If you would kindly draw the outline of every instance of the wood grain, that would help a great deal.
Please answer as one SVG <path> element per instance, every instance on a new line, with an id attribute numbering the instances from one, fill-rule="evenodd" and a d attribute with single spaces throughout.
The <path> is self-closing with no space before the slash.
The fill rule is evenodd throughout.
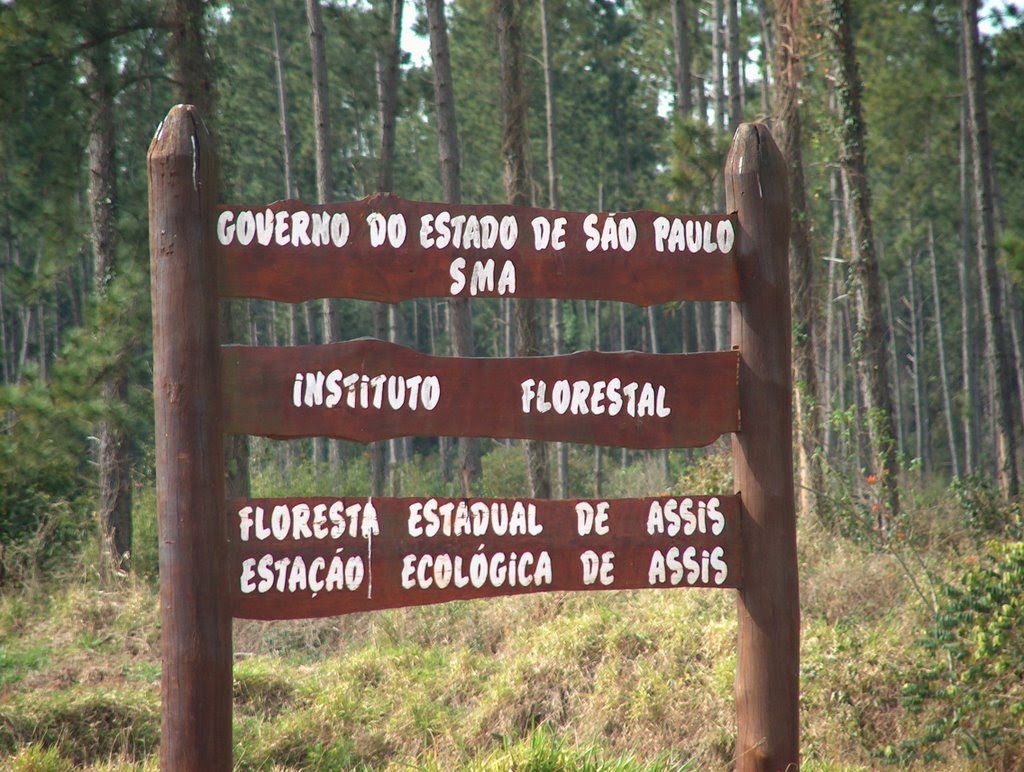
<path id="1" fill-rule="evenodd" d="M 743 301 L 734 306 L 731 339 L 740 352 L 742 430 L 732 438 L 734 481 L 742 500 L 746 581 L 738 597 L 738 654 L 736 686 L 738 725 L 736 768 L 740 770 L 775 770 L 799 768 L 799 633 L 800 621 L 792 442 L 791 320 L 788 270 L 789 198 L 785 163 L 766 126 L 743 123 L 737 130 L 726 166 L 727 207 L 738 210 L 739 226 L 737 243 Z"/>
<path id="2" fill-rule="evenodd" d="M 225 493 L 220 387 L 218 303 L 212 238 L 214 145 L 194 107 L 179 105 L 170 111 L 149 148 L 150 238 L 153 324 L 156 479 L 159 543 L 162 669 L 161 768 L 171 770 L 231 769 L 232 647 L 228 598 L 225 524 L 221 515 Z"/>
<path id="3" fill-rule="evenodd" d="M 685 587 L 738 587 L 742 581 L 738 499 L 733 496 L 683 496 L 634 499 L 580 500 L 381 498 L 309 498 L 233 500 L 228 503 L 227 519 L 231 540 L 232 606 L 235 617 L 269 619 L 320 617 L 361 611 L 556 590 L 604 590 Z M 360 566 L 359 584 L 326 587 L 326 579 L 333 559 Z M 473 562 L 488 561 L 487 578 L 474 583 Z M 544 553 L 550 561 L 550 582 L 540 564 Z M 310 587 L 310 567 L 319 562 Z M 369 522 L 364 514 L 371 505 L 374 513 Z M 492 580 L 492 560 L 499 580 Z M 600 566 L 609 565 L 602 581 Z"/>
<path id="4" fill-rule="evenodd" d="M 292 347 L 223 347 L 225 431 L 282 438 L 320 435 L 365 442 L 403 436 L 473 436 L 566 441 L 637 448 L 704 446 L 739 427 L 737 372 L 738 355 L 735 351 L 682 355 L 582 352 L 566 356 L 499 359 L 434 357 L 370 338 L 336 344 Z M 399 408 L 393 407 L 388 393 L 399 389 L 398 380 L 382 383 L 378 407 L 374 407 L 374 384 L 363 381 L 382 374 L 412 384 L 411 378 L 437 377 L 439 397 L 434 409 L 425 409 L 421 395 L 411 407 L 411 390 L 403 386 L 405 397 Z M 333 372 L 337 383 L 350 374 L 359 379 L 350 407 L 347 389 L 338 404 L 328 408 L 328 380 Z M 305 401 L 306 379 L 320 380 L 322 373 L 324 404 L 308 406 Z M 560 394 L 588 389 L 586 399 L 574 400 L 562 415 L 555 401 L 556 388 Z M 544 397 L 529 402 L 529 412 L 523 412 L 524 385 L 529 380 L 538 396 L 544 381 Z M 644 414 L 653 395 L 656 407 L 670 412 L 667 416 Z M 294 405 L 296 377 L 302 378 L 300 405 Z M 620 408 L 613 416 L 612 390 L 618 389 Z M 628 396 L 633 383 L 634 400 Z"/>
<path id="5" fill-rule="evenodd" d="M 316 205 L 290 200 L 259 207 L 227 206 L 220 207 L 220 266 L 220 294 L 226 297 L 256 297 L 293 303 L 326 296 L 392 302 L 421 297 L 470 296 L 473 264 L 493 260 L 493 287 L 478 293 L 477 297 L 580 298 L 621 301 L 644 305 L 680 300 L 735 300 L 740 296 L 733 249 L 723 253 L 718 245 L 720 227 L 735 233 L 734 219 L 725 215 L 664 216 L 654 212 L 600 213 L 592 226 L 599 237 L 614 231 L 617 236 L 600 239 L 592 251 L 588 248 L 587 213 L 495 205 L 451 205 L 410 201 L 388 194 L 379 194 L 350 203 Z M 439 247 L 438 214 L 477 219 L 490 215 L 498 223 L 512 217 L 518 237 L 507 249 L 499 238 L 488 248 L 482 240 L 464 240 Z M 304 219 L 295 220 L 294 214 L 344 217 L 349 225 L 344 246 L 337 246 L 327 230 L 324 244 Z M 397 248 L 385 238 L 382 245 L 373 247 L 368 219 L 373 215 L 388 219 L 401 215 L 405 223 L 404 238 Z M 564 220 L 564 247 L 556 249 L 550 236 L 539 248 L 532 223 L 538 217 L 554 226 L 559 217 Z M 465 259 L 465 288 L 454 294 L 451 261 L 457 258 Z M 515 292 L 501 292 L 499 278 L 507 260 L 514 265 Z M 635 227 L 635 242 L 627 251 L 617 235 L 628 219 Z M 678 220 L 675 234 L 688 233 L 681 250 L 669 251 L 680 242 L 672 237 L 671 225 Z M 669 228 L 669 237 L 657 240 L 656 221 Z M 238 228 L 241 219 L 261 224 Z M 428 225 L 424 239 L 420 235 L 425 219 Z"/>

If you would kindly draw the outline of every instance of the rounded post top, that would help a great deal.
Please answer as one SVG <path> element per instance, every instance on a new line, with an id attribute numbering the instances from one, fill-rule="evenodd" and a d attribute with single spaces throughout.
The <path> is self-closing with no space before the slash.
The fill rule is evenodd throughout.
<path id="1" fill-rule="evenodd" d="M 787 169 L 784 158 L 767 126 L 761 123 L 742 123 L 735 131 L 726 162 L 726 179 L 739 175 L 755 173 L 774 182 L 770 188 L 763 188 L 759 191 L 764 199 L 769 202 L 777 198 L 788 203 L 789 194 Z"/>
<path id="2" fill-rule="evenodd" d="M 787 163 L 766 125 L 757 123 L 744 123 L 737 128 L 727 159 L 725 169 L 726 208 L 739 214 L 741 234 L 746 233 L 738 242 L 743 248 L 752 234 L 761 244 L 788 244 L 790 228 L 790 205 Z M 766 276 L 776 275 L 776 271 L 771 265 L 766 265 Z M 789 259 L 784 249 L 780 260 L 784 263 Z M 786 275 L 778 272 L 777 277 L 781 279 Z"/>
<path id="3" fill-rule="evenodd" d="M 197 108 L 188 104 L 177 104 L 171 108 L 165 118 L 157 127 L 148 152 L 148 157 L 152 158 L 157 155 L 170 155 L 198 153 L 200 149 L 206 145 L 211 135 Z"/>

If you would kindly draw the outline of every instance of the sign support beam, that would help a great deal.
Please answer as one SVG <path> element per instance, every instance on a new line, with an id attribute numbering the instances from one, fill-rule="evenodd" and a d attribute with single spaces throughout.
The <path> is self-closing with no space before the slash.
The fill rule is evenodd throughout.
<path id="1" fill-rule="evenodd" d="M 742 300 L 732 307 L 732 344 L 740 350 L 740 399 L 741 429 L 732 439 L 734 482 L 741 499 L 742 554 L 746 577 L 738 595 L 738 657 L 736 679 L 738 731 L 735 763 L 738 770 L 781 770 L 799 767 L 799 611 L 792 445 L 791 318 L 788 261 L 790 213 L 786 167 L 782 156 L 765 125 L 742 124 L 736 132 L 727 161 L 725 176 L 727 210 L 738 212 L 737 254 Z"/>
<path id="2" fill-rule="evenodd" d="M 161 623 L 162 679 L 161 768 L 168 770 L 229 770 L 232 765 L 232 651 L 226 528 L 223 510 L 225 500 L 217 285 L 213 243 L 215 183 L 213 142 L 194 106 L 175 106 L 157 131 L 149 150 L 150 239 L 154 337 L 154 382 Z"/>

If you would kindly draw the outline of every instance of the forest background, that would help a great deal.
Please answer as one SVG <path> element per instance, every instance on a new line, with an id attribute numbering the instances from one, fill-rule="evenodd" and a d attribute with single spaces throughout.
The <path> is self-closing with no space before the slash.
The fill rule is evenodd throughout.
<path id="1" fill-rule="evenodd" d="M 818 697 L 846 718 L 810 732 L 811 758 L 912 761 L 934 755 L 1010 768 L 1024 759 L 1024 564 L 1018 490 L 1018 438 L 1024 422 L 1024 318 L 1019 277 L 1024 261 L 1024 23 L 1013 4 L 734 0 L 549 0 L 510 4 L 522 24 L 529 204 L 581 211 L 713 212 L 723 209 L 722 171 L 732 129 L 742 121 L 767 121 L 791 165 L 795 225 L 792 267 L 802 562 L 805 624 L 806 711 Z M 156 575 L 152 387 L 146 151 L 157 125 L 175 101 L 199 104 L 220 144 L 223 201 L 259 205 L 280 199 L 349 200 L 387 189 L 412 200 L 508 201 L 501 71 L 495 40 L 495 3 L 461 0 L 445 6 L 455 121 L 446 121 L 427 33 L 439 2 L 199 2 L 16 0 L 0 5 L 0 562 L 0 664 L 0 753 L 90 763 L 152 752 L 146 721 L 153 683 L 141 698 L 116 692 L 108 705 L 142 705 L 117 745 L 92 748 L 46 734 L 55 707 L 26 704 L 33 679 L 59 669 L 54 651 L 36 661 L 37 633 L 61 618 L 54 583 L 100 617 L 92 632 L 127 623 L 140 636 Z M 436 494 L 598 496 L 730 490 L 720 448 L 659 454 L 564 445 L 538 466 L 515 443 L 418 438 L 368 446 L 321 440 L 282 443 L 255 439 L 230 449 L 231 487 L 258 495 Z M 675 304 L 645 308 L 607 302 L 551 302 L 522 309 L 506 298 L 474 298 L 471 304 L 437 298 L 386 306 L 351 300 L 286 305 L 254 300 L 226 305 L 225 341 L 286 345 L 376 336 L 435 354 L 506 356 L 591 349 L 685 352 L 729 348 L 725 304 Z M 419 726 L 416 741 L 349 738 L 345 759 L 363 763 L 569 753 L 661 763 L 683 759 L 728 763 L 728 726 L 652 740 L 625 733 L 591 747 L 564 727 L 586 725 L 572 708 L 552 709 L 546 693 L 528 715 L 474 719 L 504 727 L 477 745 Z M 235 634 L 259 655 L 238 666 L 237 682 L 281 691 L 282 704 L 305 705 L 259 656 L 326 657 L 340 641 L 373 647 L 399 630 L 429 653 L 431 617 L 389 615 L 381 622 Z M 659 603 L 681 603 L 727 639 L 729 613 L 718 600 L 626 601 L 617 598 L 572 606 L 502 605 L 507 619 L 579 620 L 623 632 Z M 254 713 L 235 755 L 250 762 L 317 766 L 312 748 L 342 754 L 317 734 L 274 756 L 275 715 Z M 883 640 L 874 682 L 817 692 L 819 643 L 835 656 Z M 529 647 L 480 610 L 462 612 L 495 640 L 467 644 L 469 653 Z M 640 662 L 648 644 L 611 635 L 593 656 L 614 660 L 606 646 L 626 646 Z M 577 672 L 561 693 L 596 695 Z M 709 662 L 704 707 L 724 675 Z"/>

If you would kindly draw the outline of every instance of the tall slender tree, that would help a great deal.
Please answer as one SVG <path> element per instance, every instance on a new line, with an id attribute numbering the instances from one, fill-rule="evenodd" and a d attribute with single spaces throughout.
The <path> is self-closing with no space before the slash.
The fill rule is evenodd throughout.
<path id="1" fill-rule="evenodd" d="M 286 69 L 285 55 L 281 40 L 279 19 L 275 0 L 271 0 L 269 6 L 277 98 L 279 131 L 282 150 L 282 168 L 286 198 L 298 198 L 298 192 L 295 171 L 295 163 L 292 148 L 292 134 L 285 75 Z M 298 345 L 298 307 L 294 304 L 288 304 L 287 316 L 288 322 L 288 344 L 292 346 Z M 283 451 L 283 461 L 286 468 L 298 458 L 297 443 L 288 443 Z M 271 312 L 276 314 L 276 308 Z"/>
<path id="2" fill-rule="evenodd" d="M 1013 380 L 995 248 L 994 177 L 984 84 L 984 74 L 978 28 L 978 0 L 961 0 L 963 46 L 965 61 L 966 90 L 969 109 L 969 135 L 972 154 L 975 197 L 977 268 L 980 280 L 983 325 L 985 340 L 985 361 L 989 384 L 990 403 L 996 432 L 996 469 L 999 486 L 1004 497 L 1016 497 L 1019 487 L 1016 462 L 1016 437 L 1013 402 Z"/>
<path id="3" fill-rule="evenodd" d="M 549 15 L 547 1 L 540 0 L 540 15 L 542 50 L 542 60 L 544 76 L 548 193 L 548 206 L 553 209 L 560 209 L 557 153 L 557 138 L 555 114 L 554 71 L 551 48 Z M 557 486 L 556 495 L 560 498 L 568 498 L 569 472 L 569 449 L 567 443 L 559 442 L 555 444 L 556 462 L 556 476 Z M 560 299 L 550 300 L 552 353 L 558 355 L 565 354 L 564 337 L 563 305 Z"/>
<path id="4" fill-rule="evenodd" d="M 455 109 L 455 101 L 447 29 L 443 0 L 426 0 L 428 26 L 433 72 L 435 105 L 438 129 L 438 143 L 442 192 L 445 201 L 454 204 L 461 204 L 461 157 Z M 471 357 L 476 355 L 472 329 L 472 316 L 468 298 L 456 297 L 449 300 L 449 318 L 452 355 L 459 357 Z M 460 437 L 458 443 L 458 456 L 463 495 L 470 496 L 478 483 L 482 472 L 480 445 L 478 438 Z"/>
<path id="5" fill-rule="evenodd" d="M 210 126 L 214 126 L 215 93 L 204 33 L 204 17 L 206 5 L 200 0 L 168 0 L 168 18 L 171 34 L 172 75 L 178 102 L 195 105 Z M 249 493 L 249 438 L 242 435 L 227 435 L 224 440 L 225 452 L 226 489 L 228 497 L 244 497 Z M 234 302 L 226 301 L 221 304 L 221 339 L 230 342 L 241 342 L 247 333 L 242 315 L 238 313 Z M 222 188 L 219 177 L 211 181 L 217 191 Z M 219 175 L 219 169 L 213 173 Z"/>
<path id="6" fill-rule="evenodd" d="M 962 433 L 964 440 L 964 470 L 967 475 L 975 472 L 978 456 L 980 425 L 979 417 L 977 348 L 973 333 L 976 328 L 976 305 L 968 300 L 976 296 L 977 278 L 970 265 L 976 261 L 976 253 L 972 254 L 971 241 L 970 171 L 971 159 L 968 98 L 964 93 L 959 100 L 959 208 L 958 229 L 959 247 L 957 267 L 960 294 L 961 382 L 961 404 Z M 966 80 L 966 72 L 963 51 L 963 35 L 961 34 L 960 68 L 961 76 Z"/>
<path id="7" fill-rule="evenodd" d="M 387 26 L 375 56 L 379 133 L 379 159 L 377 188 L 378 192 L 392 192 L 394 188 L 396 125 L 403 8 L 403 0 L 391 0 L 388 4 Z M 375 330 L 378 337 L 384 337 L 392 343 L 398 343 L 398 308 L 393 304 L 374 303 Z M 390 478 L 393 495 L 398 495 L 398 470 L 402 457 L 403 439 L 396 439 L 388 442 L 388 469 L 386 477 Z M 372 458 L 379 462 L 380 449 L 384 447 L 384 443 L 373 443 Z M 375 483 L 379 482 L 379 473 L 375 467 L 373 478 Z"/>
<path id="8" fill-rule="evenodd" d="M 952 475 L 960 478 L 961 471 L 955 426 L 947 364 L 946 348 L 942 310 L 943 305 L 940 294 L 938 263 L 934 232 L 934 223 L 929 219 L 927 229 L 927 235 L 931 288 L 935 306 L 934 315 L 936 334 L 940 384 L 942 395 L 942 410 L 947 439 Z"/>
<path id="9" fill-rule="evenodd" d="M 286 67 L 284 53 L 280 38 L 280 28 L 275 0 L 270 0 L 270 16 L 275 69 L 275 80 L 277 96 L 278 112 L 282 150 L 283 169 L 286 197 L 293 198 L 297 197 L 292 149 L 291 126 L 289 116 L 287 93 L 285 81 L 285 71 Z"/>
<path id="10" fill-rule="evenodd" d="M 118 269 L 114 221 L 118 200 L 114 103 L 115 85 L 112 45 L 109 36 L 109 16 L 104 3 L 90 2 L 89 12 L 93 43 L 84 56 L 85 82 L 92 108 L 89 118 L 89 204 L 96 294 L 101 303 L 109 285 Z M 120 363 L 102 386 L 102 397 L 112 413 L 101 425 L 99 447 L 99 512 L 115 564 L 122 568 L 128 568 L 132 542 L 132 494 L 130 450 L 130 436 L 114 416 L 117 407 L 124 405 L 127 395 L 127 377 L 122 363 L 127 352 L 123 347 L 119 356 Z"/>
<path id="11" fill-rule="evenodd" d="M 802 0 L 776 0 L 774 8 L 778 42 L 774 49 L 774 102 L 776 113 L 775 133 L 789 173 L 792 222 L 790 245 L 790 278 L 793 321 L 793 354 L 796 420 L 795 430 L 800 484 L 798 490 L 799 511 L 805 515 L 813 509 L 821 513 L 825 499 L 823 458 L 820 453 L 824 440 L 817 360 L 818 303 L 814 277 L 814 263 L 809 227 L 812 215 L 807 201 L 802 147 L 800 105 Z"/>
<path id="12" fill-rule="evenodd" d="M 527 105 L 524 74 L 523 35 L 525 0 L 495 0 L 494 5 L 497 27 L 500 80 L 500 96 L 502 127 L 501 151 L 504 171 L 503 178 L 507 202 L 515 206 L 528 206 L 530 202 L 530 185 L 528 173 L 527 156 L 529 137 L 527 127 Z M 536 302 L 531 299 L 517 298 L 513 301 L 517 350 L 518 356 L 537 356 L 540 352 L 539 328 Z M 531 496 L 539 498 L 551 498 L 551 487 L 546 444 L 528 439 L 524 443 Z"/>
<path id="13" fill-rule="evenodd" d="M 383 44 L 378 50 L 376 61 L 376 76 L 378 92 L 380 149 L 378 188 L 379 192 L 390 192 L 394 190 L 395 147 L 396 135 L 396 120 L 398 104 L 398 87 L 403 9 L 403 0 L 390 0 L 387 29 Z"/>
<path id="14" fill-rule="evenodd" d="M 856 301 L 857 325 L 854 351 L 867 417 L 868 432 L 872 448 L 871 465 L 876 468 L 883 493 L 883 507 L 879 514 L 879 528 L 884 530 L 885 514 L 895 517 L 900 513 L 897 441 L 893 417 L 892 390 L 886 354 L 881 285 L 871 215 L 871 202 L 865 150 L 865 127 L 862 109 L 862 84 L 854 44 L 849 0 L 829 0 L 829 23 L 836 66 L 835 79 L 841 131 L 839 154 L 849 200 L 848 216 L 851 245 L 851 284 Z"/>
<path id="15" fill-rule="evenodd" d="M 676 113 L 683 118 L 689 118 L 693 113 L 692 60 L 692 50 L 689 25 L 689 9 L 687 0 L 671 0 L 672 27 L 673 33 L 673 57 Z"/>
<path id="16" fill-rule="evenodd" d="M 306 5 L 308 28 L 308 38 L 311 66 L 317 199 L 320 204 L 329 202 L 332 196 L 333 174 L 331 155 L 331 141 L 329 85 L 322 16 L 319 0 L 307 0 Z M 321 335 L 323 343 L 329 343 L 333 338 L 333 310 L 330 298 L 324 298 L 321 302 Z M 317 462 L 322 459 L 326 445 L 322 438 L 313 438 L 313 457 Z M 313 342 L 313 309 L 308 303 L 305 308 L 310 342 Z"/>
<path id="17" fill-rule="evenodd" d="M 728 72 L 729 125 L 731 132 L 735 130 L 743 120 L 743 92 L 742 85 L 744 81 L 740 51 L 740 35 L 739 0 L 727 0 L 727 50 Z"/>

